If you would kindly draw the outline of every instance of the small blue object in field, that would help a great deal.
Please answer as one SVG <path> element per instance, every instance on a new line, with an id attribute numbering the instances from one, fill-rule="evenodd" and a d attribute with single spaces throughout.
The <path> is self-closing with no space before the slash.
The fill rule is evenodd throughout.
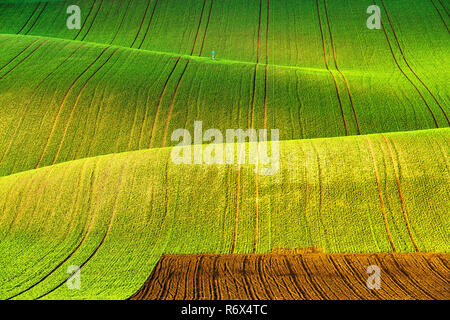
<path id="1" fill-rule="evenodd" d="M 216 51 L 212 50 L 212 59 L 215 60 L 215 52 Z"/>

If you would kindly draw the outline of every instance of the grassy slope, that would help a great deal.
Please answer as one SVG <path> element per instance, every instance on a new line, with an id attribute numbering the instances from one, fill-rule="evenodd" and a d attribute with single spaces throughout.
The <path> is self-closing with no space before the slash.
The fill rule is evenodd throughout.
<path id="1" fill-rule="evenodd" d="M 230 253 L 269 252 L 275 248 L 295 248 L 316 247 L 328 252 L 389 252 L 394 250 L 401 252 L 426 251 L 448 252 L 448 213 L 444 209 L 449 200 L 448 195 L 448 129 L 354 137 L 281 142 L 280 148 L 280 172 L 273 176 L 255 175 L 254 165 L 242 165 L 237 176 L 237 166 L 225 165 L 202 166 L 174 165 L 170 160 L 170 148 L 148 150 L 84 159 L 0 178 L 0 205 L 2 212 L 0 219 L 1 241 L 0 246 L 2 263 L 5 267 L 1 275 L 2 298 L 6 298 L 23 290 L 41 279 L 63 261 L 65 262 L 40 283 L 19 298 L 35 298 L 53 289 L 67 277 L 65 270 L 69 264 L 82 265 L 82 290 L 67 290 L 64 284 L 46 298 L 123 298 L 132 293 L 145 279 L 161 253 L 196 253 L 209 252 Z M 374 162 L 378 173 L 379 189 L 374 169 Z M 380 204 L 379 190 L 382 196 L 383 210 Z M 238 176 L 240 187 L 236 196 Z M 255 191 L 256 184 L 258 188 L 258 200 Z"/>

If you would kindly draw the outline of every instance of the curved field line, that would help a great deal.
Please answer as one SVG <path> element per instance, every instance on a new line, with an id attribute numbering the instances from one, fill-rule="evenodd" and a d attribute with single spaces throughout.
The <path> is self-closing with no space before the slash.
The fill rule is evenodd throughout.
<path id="1" fill-rule="evenodd" d="M 304 291 L 302 289 L 302 285 L 300 284 L 295 276 L 295 273 L 289 260 L 287 256 L 285 256 L 287 255 L 283 256 L 285 262 L 291 276 L 290 278 L 291 278 L 296 290 L 299 294 L 303 300 L 306 300 L 306 296 Z"/>
<path id="2" fill-rule="evenodd" d="M 260 54 L 260 40 L 261 28 L 262 4 L 262 0 L 260 0 L 259 13 L 258 31 L 257 36 L 257 50 L 256 63 L 254 68 L 253 85 L 252 89 L 251 108 L 251 113 L 250 128 L 253 129 L 254 121 L 254 116 L 255 98 L 256 84 L 257 70 L 259 62 Z M 252 140 L 252 137 L 250 137 L 250 140 Z"/>
<path id="3" fill-rule="evenodd" d="M 27 292 L 41 283 L 46 279 L 64 264 L 69 258 L 73 256 L 82 245 L 85 241 L 92 228 L 93 221 L 97 211 L 97 202 L 94 208 L 93 213 L 90 218 L 87 228 L 81 240 L 78 244 L 67 256 L 42 278 L 27 288 L 16 294 L 6 299 L 6 300 L 10 300 L 19 296 Z M 90 191 L 90 195 L 92 195 L 93 186 L 95 182 L 95 165 L 91 176 Z M 89 207 L 90 203 L 91 197 L 89 197 Z"/>
<path id="4" fill-rule="evenodd" d="M 381 187 L 381 183 L 378 171 L 377 169 L 375 157 L 373 148 L 370 141 L 367 137 L 364 138 L 366 139 L 371 155 L 372 163 L 377 184 L 377 191 L 382 211 L 383 219 L 385 227 L 386 232 L 391 246 L 394 252 L 396 252 L 396 250 L 389 227 L 387 219 L 385 206 L 383 200 Z"/>
<path id="5" fill-rule="evenodd" d="M 344 113 L 340 94 L 336 79 L 332 71 L 330 70 L 327 59 L 326 54 L 325 42 L 320 13 L 318 0 L 316 0 L 317 13 L 318 17 L 319 26 L 320 30 L 322 43 L 324 62 L 327 70 L 330 74 L 332 77 L 334 83 L 337 96 L 342 117 L 346 136 L 348 135 L 348 129 Z"/>
<path id="6" fill-rule="evenodd" d="M 269 15 L 270 9 L 270 0 L 268 0 L 267 5 L 267 11 L 266 32 L 266 61 L 265 68 L 264 89 L 264 105 L 263 126 L 265 130 L 267 127 L 267 81 L 268 75 L 269 55 L 269 43 L 268 39 L 269 35 L 269 26 L 270 18 L 269 20 L 270 14 Z"/>
<path id="7" fill-rule="evenodd" d="M 139 49 L 141 48 L 145 40 L 151 25 L 153 19 L 157 4 L 158 4 L 158 0 L 156 0 L 154 5 L 153 10 L 151 14 L 151 16 L 142 40 L 138 48 Z"/>
<path id="8" fill-rule="evenodd" d="M 194 40 L 194 42 L 190 55 L 193 56 L 194 51 L 196 44 L 199 32 L 202 21 L 203 16 L 206 3 L 206 0 L 204 0 L 202 8 L 198 25 L 196 33 Z M 206 30 L 205 31 L 206 33 Z"/>
<path id="9" fill-rule="evenodd" d="M 302 267 L 305 271 L 306 277 L 309 283 L 313 289 L 318 295 L 322 300 L 326 300 L 327 295 L 323 292 L 319 285 L 317 285 L 311 276 L 312 272 L 311 271 L 308 267 L 304 260 L 304 256 L 302 255 L 300 255 L 297 257 Z"/>
<path id="10" fill-rule="evenodd" d="M 151 2 L 151 0 L 148 0 L 148 2 L 145 10 L 144 15 L 142 19 L 137 33 L 130 47 L 131 48 L 133 47 L 137 39 L 142 28 L 142 26 L 147 14 L 149 6 Z"/>
<path id="11" fill-rule="evenodd" d="M 334 62 L 335 67 L 338 72 L 341 76 L 345 83 L 348 95 L 353 113 L 357 130 L 358 135 L 360 135 L 361 134 L 360 127 L 356 111 L 354 105 L 353 99 L 349 86 L 347 79 L 338 66 L 335 49 L 331 26 L 327 8 L 326 0 L 323 0 L 324 5 L 324 9 L 326 14 L 327 23 L 330 36 L 330 41 L 332 49 L 332 54 Z"/>
<path id="12" fill-rule="evenodd" d="M 199 56 L 201 56 L 204 48 L 204 45 L 207 34 L 210 21 L 211 14 L 213 6 L 213 4 L 214 0 L 211 0 L 211 3 L 208 16 L 207 21 L 205 28 L 205 31 L 203 36 L 202 43 L 200 51 Z"/>
<path id="13" fill-rule="evenodd" d="M 75 102 L 70 113 L 69 118 L 66 124 L 63 135 L 60 142 L 56 153 L 53 159 L 52 164 L 52 165 L 55 164 L 63 144 L 69 127 L 74 114 L 74 112 L 81 96 L 90 80 L 96 75 L 99 70 L 103 68 L 104 65 L 106 65 L 119 49 L 117 47 L 111 54 L 89 77 L 84 83 L 76 98 Z"/>
<path id="14" fill-rule="evenodd" d="M 446 276 L 441 274 L 430 262 L 425 256 L 424 254 L 422 257 L 428 267 L 429 271 L 430 270 L 439 278 L 445 283 L 448 285 L 449 283 L 449 281 Z"/>
<path id="15" fill-rule="evenodd" d="M 94 1 L 87 15 L 86 16 L 85 20 L 84 20 L 82 25 L 78 32 L 74 38 L 73 40 L 76 40 L 80 34 L 84 27 L 92 11 L 95 6 L 97 0 L 94 0 Z"/>
<path id="16" fill-rule="evenodd" d="M 86 265 L 102 246 L 110 232 L 113 221 L 117 210 L 118 200 L 122 187 L 126 164 L 123 164 L 122 167 L 116 194 L 115 197 L 111 215 L 110 220 L 108 224 L 107 229 L 102 239 L 98 245 L 88 258 L 78 267 L 80 271 L 84 265 Z M 47 295 L 51 293 L 66 283 L 73 275 L 72 274 L 54 288 L 42 295 L 36 298 L 36 300 L 40 299 Z"/>
<path id="17" fill-rule="evenodd" d="M 50 40 L 47 39 L 41 43 L 35 48 L 26 56 L 21 60 L 13 67 L 5 73 L 0 77 L 0 80 L 4 79 L 5 77 L 17 67 L 21 64 L 28 58 L 36 51 L 42 46 Z"/>
<path id="18" fill-rule="evenodd" d="M 132 1 L 133 0 L 128 0 L 128 3 L 123 16 L 122 17 L 121 21 L 117 30 L 113 38 L 109 44 L 112 45 L 112 44 L 116 38 L 125 20 L 125 18 L 128 12 L 130 5 Z"/>
<path id="19" fill-rule="evenodd" d="M 34 15 L 41 3 L 42 2 L 38 2 L 35 8 L 30 16 L 22 27 L 16 34 L 20 34 L 20 33 L 26 26 Z"/>
<path id="20" fill-rule="evenodd" d="M 162 147 L 166 147 L 165 146 L 167 135 L 168 128 L 172 114 L 173 108 L 175 101 L 176 96 L 181 82 L 187 68 L 189 64 L 188 60 L 177 82 L 171 101 L 168 114 L 167 119 L 165 123 L 164 133 L 163 134 Z"/>
<path id="21" fill-rule="evenodd" d="M 351 278 L 357 279 L 359 281 L 364 284 L 366 279 L 364 279 L 364 278 L 355 268 L 350 260 L 347 255 L 343 255 L 342 258 L 343 263 L 346 267 L 350 269 L 351 273 Z M 382 295 L 380 294 L 379 294 L 377 290 L 369 290 L 372 295 L 378 299 L 382 299 Z"/>
<path id="22" fill-rule="evenodd" d="M 398 262 L 396 259 L 394 254 L 392 254 L 392 259 L 394 263 L 397 267 L 400 272 L 404 275 L 406 279 L 408 279 L 411 284 L 415 287 L 422 292 L 431 299 L 433 300 L 437 300 L 437 298 L 430 294 L 427 290 L 423 289 L 421 285 L 412 277 L 410 277 L 408 273 L 405 270 Z"/>
<path id="23" fill-rule="evenodd" d="M 24 33 L 27 35 L 35 25 L 36 23 L 39 19 L 43 12 L 46 8 L 48 4 L 48 2 L 45 2 L 45 3 L 42 9 L 37 17 L 34 21 L 30 28 L 29 28 L 27 32 Z"/>
<path id="24" fill-rule="evenodd" d="M 433 0 L 430 0 L 430 1 L 438 14 L 440 17 L 444 25 L 449 33 L 450 33 L 449 29 L 446 23 L 444 18 L 440 12 L 437 6 L 436 5 Z"/>
<path id="25" fill-rule="evenodd" d="M 235 209 L 234 229 L 233 236 L 233 241 L 231 251 L 231 253 L 234 253 L 237 242 L 238 223 L 239 219 L 239 210 L 240 180 L 240 163 L 238 160 L 238 164 L 236 172 L 236 197 L 235 202 L 236 200 Z"/>
<path id="26" fill-rule="evenodd" d="M 162 101 L 162 99 L 165 93 L 168 83 L 178 64 L 180 60 L 180 58 L 178 57 L 175 64 L 172 69 L 164 84 L 163 88 L 160 94 L 156 108 L 155 115 L 153 119 L 152 127 L 148 146 L 150 148 L 152 143 L 155 130 L 156 119 L 158 118 L 160 108 Z"/>
<path id="27" fill-rule="evenodd" d="M 169 108 L 167 119 L 165 123 L 164 133 L 163 134 L 162 147 L 164 147 L 166 142 L 168 128 L 172 114 L 174 104 L 177 93 L 186 70 L 189 64 L 190 60 L 188 60 L 178 80 L 172 96 L 171 102 Z M 199 32 L 201 25 L 205 7 L 206 3 L 206 0 L 204 0 L 202 8 L 198 25 L 191 52 L 190 56 L 191 55 L 192 57 L 197 41 Z"/>
<path id="28" fill-rule="evenodd" d="M 82 42 L 85 39 L 95 22 L 97 16 L 99 12 L 100 11 L 103 4 L 103 0 L 101 0 L 100 4 L 97 10 L 89 27 L 87 31 L 84 35 L 81 40 Z"/>
<path id="29" fill-rule="evenodd" d="M 450 15 L 446 7 L 442 2 L 441 0 L 438 0 L 439 4 L 440 3 L 447 15 L 448 16 L 450 17 Z"/>
<path id="30" fill-rule="evenodd" d="M 254 238 L 253 253 L 257 252 L 258 232 L 258 228 L 259 210 L 258 203 L 259 199 L 258 184 L 258 170 L 259 168 L 258 163 L 255 167 L 255 196 L 255 209 L 254 228 Z"/>
<path id="31" fill-rule="evenodd" d="M 433 99 L 438 105 L 444 115 L 446 119 L 448 124 L 450 125 L 450 123 L 449 118 L 434 94 L 433 94 L 429 88 L 413 69 L 408 62 L 400 44 L 399 40 L 396 33 L 393 25 L 391 21 L 390 16 L 386 7 L 383 0 L 380 0 L 385 12 L 388 19 L 389 25 L 390 25 L 393 32 L 394 37 L 401 54 L 403 59 L 405 62 L 408 68 L 419 81 L 426 89 L 433 98 Z"/>
<path id="32" fill-rule="evenodd" d="M 364 297 L 357 292 L 354 286 L 350 283 L 348 278 L 340 269 L 336 264 L 332 256 L 327 256 L 327 258 L 328 260 L 336 271 L 340 278 L 341 279 L 342 279 L 345 285 L 349 290 L 351 292 L 355 294 L 359 299 L 364 300 Z"/>
<path id="33" fill-rule="evenodd" d="M 398 61 L 393 50 L 391 43 L 384 24 L 382 19 L 381 21 L 381 25 L 387 41 L 388 46 L 390 50 L 392 56 L 397 67 L 402 74 L 410 83 L 415 89 L 420 96 L 423 102 L 424 102 L 432 117 L 436 128 L 439 128 L 439 126 L 436 119 L 434 114 L 424 97 L 420 90 L 418 88 L 413 82 L 406 74 L 402 67 L 400 66 Z M 376 5 L 376 3 L 374 0 L 374 4 Z"/>
<path id="34" fill-rule="evenodd" d="M 43 83 L 52 75 L 64 64 L 80 49 L 85 46 L 85 44 L 81 44 L 63 61 L 50 73 L 42 80 L 34 90 L 31 96 L 26 105 L 23 109 L 23 111 L 18 122 L 18 124 L 12 136 L 11 137 L 8 145 L 0 159 L 0 163 L 1 163 L 11 147 L 14 140 L 22 124 L 29 106 L 30 106 L 32 100 L 35 95 L 37 94 L 38 90 Z"/>
<path id="35" fill-rule="evenodd" d="M 56 125 L 59 119 L 60 114 L 70 92 L 78 80 L 90 69 L 92 65 L 96 63 L 100 58 L 110 47 L 111 46 L 107 46 L 94 61 L 79 74 L 71 84 L 65 94 L 62 100 L 58 109 L 57 114 L 52 125 L 51 131 L 44 146 L 43 150 L 37 163 L 34 168 L 38 168 L 42 160 L 44 155 L 46 152 L 51 138 L 56 128 Z"/>
<path id="36" fill-rule="evenodd" d="M 5 65 L 0 68 L 0 71 L 4 69 L 6 67 L 11 63 L 19 56 L 25 51 L 39 40 L 40 39 L 37 39 L 32 42 L 32 43 L 28 45 L 15 56 L 8 61 Z"/>
<path id="37" fill-rule="evenodd" d="M 412 233 L 411 227 L 409 222 L 408 217 L 405 206 L 405 202 L 403 194 L 401 188 L 401 186 L 395 163 L 392 149 L 390 144 L 386 137 L 382 134 L 380 134 L 384 140 L 388 148 L 390 158 L 393 168 L 399 196 L 401 203 L 402 210 L 404 219 L 406 224 L 409 235 L 410 238 L 415 248 L 415 251 L 418 252 L 420 251 Z"/>

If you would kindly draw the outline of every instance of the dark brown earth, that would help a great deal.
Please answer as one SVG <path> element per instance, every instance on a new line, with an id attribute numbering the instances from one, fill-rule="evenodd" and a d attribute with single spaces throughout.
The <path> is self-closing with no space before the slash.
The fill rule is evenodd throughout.
<path id="1" fill-rule="evenodd" d="M 420 253 L 402 254 L 371 254 L 274 253 L 270 254 L 231 254 L 225 255 L 207 254 L 185 255 L 164 255 L 157 264 L 151 275 L 141 288 L 130 299 L 197 300 L 232 300 L 236 299 L 249 300 L 296 299 L 309 300 L 390 299 L 450 299 L 450 285 L 449 254 Z M 366 284 L 368 277 L 367 268 L 371 265 L 378 265 L 381 271 L 381 288 L 369 290 Z"/>

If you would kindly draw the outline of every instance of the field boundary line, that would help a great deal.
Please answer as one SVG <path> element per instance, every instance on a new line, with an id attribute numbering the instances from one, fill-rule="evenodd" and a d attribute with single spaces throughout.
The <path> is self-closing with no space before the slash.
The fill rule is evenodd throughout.
<path id="1" fill-rule="evenodd" d="M 41 2 L 38 2 L 35 8 L 32 13 L 29 17 L 25 23 L 22 27 L 16 34 L 20 34 L 20 32 L 24 29 L 31 19 L 35 14 L 38 8 L 41 4 Z"/>
<path id="2" fill-rule="evenodd" d="M 251 111 L 250 128 L 253 129 L 254 125 L 254 113 L 255 101 L 256 85 L 257 71 L 259 62 L 260 54 L 260 39 L 261 31 L 262 9 L 262 0 L 260 0 L 259 11 L 258 33 L 257 34 L 257 51 L 256 62 L 254 68 L 253 85 L 252 90 L 251 107 Z M 252 137 L 250 137 L 250 140 L 252 140 Z"/>
<path id="3" fill-rule="evenodd" d="M 32 100 L 37 93 L 38 90 L 43 83 L 51 76 L 64 64 L 80 49 L 85 46 L 85 44 L 81 44 L 62 62 L 50 73 L 42 80 L 34 90 L 25 107 L 23 111 L 19 120 L 19 123 L 10 139 L 10 141 L 8 145 L 0 159 L 0 164 L 9 151 L 16 136 L 18 131 L 20 128 L 24 119 L 27 110 L 30 105 Z"/>
<path id="4" fill-rule="evenodd" d="M 42 9 L 37 17 L 34 21 L 30 28 L 28 30 L 25 34 L 28 34 L 32 29 L 41 16 L 43 12 L 46 8 L 48 4 L 48 2 L 45 2 L 45 3 Z"/>
<path id="5" fill-rule="evenodd" d="M 15 56 L 8 61 L 5 65 L 0 68 L 0 72 L 2 70 L 6 67 L 11 63 L 19 56 L 25 51 L 37 42 L 40 39 L 37 39 L 32 42 L 32 43 L 28 45 Z"/>
<path id="6" fill-rule="evenodd" d="M 175 101 L 176 96 L 181 82 L 185 72 L 189 64 L 188 60 L 177 82 L 174 92 L 172 96 L 171 101 L 169 108 L 167 119 L 165 123 L 164 132 L 163 134 L 162 147 L 165 147 L 166 140 L 167 138 L 167 133 L 169 125 L 170 120 L 172 115 L 173 108 Z"/>
<path id="7" fill-rule="evenodd" d="M 41 43 L 35 48 L 26 56 L 21 60 L 13 67 L 5 73 L 0 77 L 0 80 L 3 80 L 9 73 L 13 71 L 27 59 L 32 55 L 33 55 L 35 51 L 36 51 L 46 43 L 50 40 L 47 39 Z"/>
<path id="8" fill-rule="evenodd" d="M 444 17 L 443 17 L 438 8 L 434 2 L 435 1 L 431 0 L 430 1 L 438 14 L 444 25 L 449 33 L 450 33 L 449 29 L 446 22 L 445 21 Z"/>
<path id="9" fill-rule="evenodd" d="M 150 19 L 145 32 L 142 40 L 138 48 L 139 49 L 141 48 L 145 40 L 151 25 L 153 19 L 157 4 L 158 4 L 158 0 L 156 0 L 151 14 Z"/>
<path id="10" fill-rule="evenodd" d="M 408 68 L 419 81 L 422 84 L 432 97 L 439 107 L 444 115 L 446 119 L 448 124 L 450 125 L 450 123 L 449 118 L 434 94 L 433 94 L 429 88 L 413 69 L 408 62 L 404 53 L 401 46 L 390 17 L 390 16 L 386 7 L 383 0 L 380 0 L 385 12 L 388 19 L 389 24 L 391 28 L 396 42 L 402 56 L 402 57 L 406 64 Z"/>
<path id="11" fill-rule="evenodd" d="M 391 256 L 394 263 L 397 267 L 400 272 L 404 275 L 406 279 L 408 279 L 411 284 L 415 287 L 422 292 L 431 299 L 433 300 L 437 300 L 437 298 L 432 295 L 432 294 L 428 292 L 428 290 L 423 289 L 421 285 L 412 277 L 408 274 L 408 273 L 398 262 L 394 253 Z"/>
<path id="12" fill-rule="evenodd" d="M 393 168 L 395 178 L 402 209 L 403 215 L 406 225 L 410 238 L 414 246 L 416 252 L 420 252 L 420 251 L 412 233 L 412 229 L 411 228 L 406 210 L 404 198 L 402 191 L 401 186 L 394 159 L 393 152 L 391 145 L 387 138 L 381 133 L 380 134 L 381 136 L 385 142 L 388 148 L 390 158 Z"/>
<path id="13" fill-rule="evenodd" d="M 360 293 L 356 290 L 355 286 L 352 286 L 351 283 L 350 283 L 347 275 L 341 272 L 340 268 L 336 265 L 336 261 L 334 260 L 332 256 L 327 256 L 327 259 L 331 264 L 332 265 L 336 272 L 343 281 L 345 285 L 349 290 L 349 292 L 355 294 L 359 299 L 364 300 L 364 296 L 360 295 Z M 354 271 L 351 267 L 351 273 Z M 358 279 L 359 278 L 355 276 L 355 278 L 357 278 Z"/>
<path id="14" fill-rule="evenodd" d="M 236 186 L 236 197 L 235 202 L 236 200 L 235 209 L 234 229 L 233 236 L 233 241 L 231 251 L 231 253 L 235 253 L 235 249 L 237 244 L 237 234 L 238 230 L 239 214 L 239 209 L 240 189 L 240 170 L 241 170 L 239 162 L 238 163 L 236 173 L 236 178 L 235 182 Z"/>
<path id="15" fill-rule="evenodd" d="M 81 41 L 85 41 L 84 40 L 88 34 L 95 22 L 98 14 L 101 9 L 102 6 L 104 2 L 105 1 L 101 0 L 100 4 L 97 10 L 89 27 L 87 31 L 83 36 L 81 40 Z"/>
<path id="16" fill-rule="evenodd" d="M 93 213 L 90 217 L 88 225 L 86 230 L 81 240 L 75 248 L 55 267 L 39 280 L 27 288 L 16 294 L 6 299 L 6 300 L 10 300 L 15 298 L 27 292 L 41 283 L 50 276 L 66 262 L 78 250 L 85 241 L 92 227 L 92 224 L 96 215 L 96 207 Z M 90 189 L 90 196 L 92 193 L 92 187 L 95 182 L 95 170 L 96 166 L 94 165 L 90 181 L 91 188 Z M 77 194 L 77 199 L 75 202 L 76 204 L 79 200 Z M 91 197 L 88 198 L 91 199 Z"/>
<path id="17" fill-rule="evenodd" d="M 137 33 L 130 47 L 131 48 L 133 47 L 139 35 L 143 25 L 145 18 L 146 18 L 150 3 L 151 3 L 151 0 L 148 0 L 148 2 L 145 10 L 144 15 L 142 19 Z"/>
<path id="18" fill-rule="evenodd" d="M 164 147 L 166 142 L 168 128 L 172 114 L 173 108 L 175 101 L 176 96 L 182 80 L 184 76 L 186 70 L 189 64 L 190 60 L 188 60 L 178 80 L 173 93 L 172 96 L 167 117 L 165 124 L 162 143 L 162 147 Z M 192 56 L 194 52 L 198 37 L 199 32 L 201 25 L 205 7 L 206 5 L 206 0 L 204 0 L 197 29 L 195 36 L 194 41 L 190 55 Z"/>
<path id="19" fill-rule="evenodd" d="M 210 21 L 211 14 L 213 6 L 214 0 L 211 0 L 211 3 L 209 12 L 206 25 L 205 27 L 205 31 L 203 36 L 202 43 L 200 51 L 199 56 L 201 56 L 204 48 L 204 45 L 207 34 Z"/>
<path id="20" fill-rule="evenodd" d="M 60 142 L 56 153 L 51 164 L 54 165 L 58 157 L 63 144 L 74 113 L 75 109 L 78 104 L 80 98 L 90 80 L 97 74 L 97 72 L 105 66 L 115 54 L 119 49 L 117 47 L 112 53 L 89 77 L 84 83 L 76 98 L 75 102 L 70 113 L 69 118 L 66 124 L 63 135 Z"/>
<path id="21" fill-rule="evenodd" d="M 124 21 L 129 9 L 130 5 L 132 1 L 133 0 L 128 0 L 128 3 L 123 16 L 122 17 L 121 21 L 117 30 L 113 38 L 109 44 L 109 45 L 113 45 L 112 44 L 116 38 L 118 34 L 119 33 Z"/>
<path id="22" fill-rule="evenodd" d="M 88 19 L 92 11 L 96 4 L 97 0 L 94 0 L 87 15 L 86 16 L 85 20 L 83 22 L 81 27 L 76 35 L 73 40 L 76 40 L 80 34 L 84 27 L 87 22 Z"/>
<path id="23" fill-rule="evenodd" d="M 64 104 L 67 99 L 70 92 L 76 83 L 101 57 L 110 47 L 111 46 L 107 46 L 97 57 L 94 61 L 85 68 L 75 79 L 71 84 L 65 94 L 61 102 L 57 112 L 56 116 L 52 125 L 51 131 L 47 139 L 47 141 L 36 165 L 35 164 L 35 169 L 38 168 L 42 160 L 44 155 L 46 152 L 50 141 L 56 128 L 57 123 Z"/>
<path id="24" fill-rule="evenodd" d="M 156 120 L 159 114 L 160 107 L 162 103 L 162 99 L 167 88 L 168 83 L 178 64 L 180 60 L 180 58 L 178 57 L 168 77 L 165 82 L 162 90 L 159 96 L 158 102 L 156 108 L 155 115 L 153 121 L 152 128 L 150 134 L 149 142 L 148 147 L 150 148 L 152 143 L 155 129 Z"/>
<path id="25" fill-rule="evenodd" d="M 263 124 L 263 128 L 266 129 L 267 127 L 267 81 L 268 75 L 269 55 L 269 43 L 268 39 L 269 35 L 270 9 L 270 0 L 268 0 L 267 5 L 267 12 L 266 33 L 266 51 L 266 57 L 265 72 L 265 76 L 264 83 L 265 81 L 264 90 L 264 107 Z"/>
<path id="26" fill-rule="evenodd" d="M 324 34 L 323 32 L 321 19 L 319 5 L 319 0 L 316 0 L 316 1 L 318 20 L 321 36 L 323 52 L 324 62 L 327 70 L 330 74 L 332 77 L 334 83 L 340 109 L 345 131 L 345 136 L 348 136 L 348 129 L 345 117 L 341 99 L 338 86 L 337 81 L 333 73 L 330 69 L 328 63 L 326 55 L 325 41 Z"/>
<path id="27" fill-rule="evenodd" d="M 367 136 L 365 138 L 367 142 L 371 156 L 373 169 L 376 179 L 377 187 L 377 191 L 379 199 L 383 217 L 385 228 L 388 238 L 388 239 L 393 250 L 393 253 L 397 251 L 395 247 L 389 227 L 386 214 L 386 211 L 382 195 L 381 184 L 379 174 L 377 169 L 375 157 L 373 148 L 370 141 Z"/>
<path id="28" fill-rule="evenodd" d="M 448 16 L 450 17 L 450 15 L 446 7 L 442 2 L 441 0 L 438 0 L 439 4 L 440 3 L 447 15 Z"/>
<path id="29" fill-rule="evenodd" d="M 311 286 L 313 290 L 314 291 L 315 291 L 322 300 L 326 300 L 327 299 L 327 295 L 323 292 L 321 287 L 317 284 L 311 276 L 312 272 L 311 271 L 308 267 L 304 260 L 304 256 L 299 254 L 297 258 L 300 262 L 301 267 L 305 270 L 305 272 L 307 280 Z M 286 261 L 288 261 L 287 255 L 286 257 Z"/>
<path id="30" fill-rule="evenodd" d="M 120 192 L 122 188 L 124 175 L 127 166 L 127 162 L 122 165 L 121 173 L 115 197 L 111 215 L 106 231 L 102 239 L 98 245 L 88 258 L 78 267 L 81 272 L 82 267 L 85 266 L 98 251 L 101 248 L 110 232 L 112 224 L 116 214 L 118 203 L 118 199 L 120 195 Z M 66 283 L 72 276 L 72 274 L 68 277 L 58 285 L 49 291 L 35 299 L 36 300 L 40 299 L 45 296 L 53 292 Z"/>
<path id="31" fill-rule="evenodd" d="M 338 66 L 336 55 L 334 42 L 331 27 L 326 1 L 327 0 L 323 0 L 324 8 L 326 15 L 327 23 L 330 36 L 330 41 L 332 50 L 332 54 L 334 62 L 335 67 L 338 72 L 341 76 L 344 81 L 348 95 L 351 106 L 355 120 L 358 135 L 360 135 L 361 134 L 360 127 L 357 114 L 354 105 L 353 99 L 349 85 L 347 79 Z"/>
<path id="32" fill-rule="evenodd" d="M 439 128 L 436 118 L 433 112 L 421 92 L 411 79 L 408 76 L 400 65 L 395 54 L 393 49 L 383 21 L 381 19 L 381 25 L 389 48 L 392 56 L 397 67 L 402 74 L 409 82 L 415 89 L 416 91 L 420 96 L 423 102 L 424 102 L 432 117 L 436 128 Z M 375 6 L 376 4 L 375 0 L 374 1 Z"/>

